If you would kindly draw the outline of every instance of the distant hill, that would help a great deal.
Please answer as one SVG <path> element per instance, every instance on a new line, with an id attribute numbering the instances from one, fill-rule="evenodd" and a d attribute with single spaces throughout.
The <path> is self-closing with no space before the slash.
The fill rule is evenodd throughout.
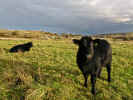
<path id="1" fill-rule="evenodd" d="M 40 39 L 56 39 L 69 38 L 82 36 L 80 34 L 76 34 L 76 35 L 64 33 L 61 34 L 48 32 L 40 31 L 36 30 L 38 31 L 33 30 L 35 31 L 27 30 L 4 30 L 0 29 L 0 37 L 5 38 L 25 38 Z"/>
<path id="2" fill-rule="evenodd" d="M 93 35 L 94 37 L 99 38 L 108 38 L 120 40 L 126 40 L 124 41 L 129 40 L 133 40 L 133 32 L 129 32 L 125 33 L 117 33 L 103 34 L 99 34 Z"/>
<path id="3" fill-rule="evenodd" d="M 26 30 L 0 30 L 0 37 L 9 38 L 26 38 L 41 39 L 46 39 L 55 38 L 59 38 L 58 34 L 54 33 L 40 31 L 36 31 Z"/>
<path id="4" fill-rule="evenodd" d="M 1 28 L 0 33 L 0 37 L 3 38 L 25 38 L 29 39 L 27 38 L 32 39 L 30 38 L 35 39 L 46 39 L 44 40 L 49 39 L 62 39 L 66 38 L 68 39 L 75 38 L 79 38 L 83 35 L 81 34 L 75 34 L 63 33 L 61 34 L 48 32 L 40 31 L 36 30 L 38 31 L 24 30 L 2 30 Z M 92 36 L 96 38 L 107 38 L 121 40 L 133 40 L 133 32 L 129 32 L 127 33 L 117 33 L 101 34 L 90 34 L 90 36 Z"/>

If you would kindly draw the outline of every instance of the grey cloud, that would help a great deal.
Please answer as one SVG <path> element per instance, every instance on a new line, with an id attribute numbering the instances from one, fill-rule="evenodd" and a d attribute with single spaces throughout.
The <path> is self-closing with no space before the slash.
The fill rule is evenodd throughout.
<path id="1" fill-rule="evenodd" d="M 20 0 L 6 0 L 1 2 L 0 3 L 0 8 L 1 6 L 0 13 L 1 16 L 0 21 L 0 27 L 5 26 L 21 27 L 25 27 L 26 29 L 31 27 L 35 28 L 39 28 L 50 31 L 55 32 L 55 31 L 60 32 L 106 32 L 127 31 L 133 31 L 131 28 L 133 25 L 132 23 L 133 19 L 133 14 L 131 10 L 132 8 L 133 10 L 133 1 L 119 0 L 112 1 L 110 0 Z"/>

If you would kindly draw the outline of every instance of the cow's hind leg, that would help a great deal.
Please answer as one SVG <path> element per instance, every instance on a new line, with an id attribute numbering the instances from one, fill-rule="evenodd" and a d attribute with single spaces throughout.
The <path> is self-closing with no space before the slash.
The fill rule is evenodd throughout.
<path id="1" fill-rule="evenodd" d="M 111 82 L 111 64 L 110 63 L 106 65 L 108 74 L 108 82 Z"/>

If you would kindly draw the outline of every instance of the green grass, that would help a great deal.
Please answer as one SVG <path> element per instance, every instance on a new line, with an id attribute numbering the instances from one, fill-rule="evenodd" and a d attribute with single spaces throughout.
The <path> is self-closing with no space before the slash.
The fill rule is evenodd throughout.
<path id="1" fill-rule="evenodd" d="M 59 41 L 51 40 L 34 40 L 33 42 L 34 46 L 30 52 L 15 54 L 8 53 L 9 48 L 10 48 L 16 44 L 27 42 L 29 40 L 14 41 L 16 40 L 0 40 L 0 100 L 133 100 L 133 46 L 133 42 L 111 42 L 113 50 L 112 75 L 112 81 L 109 85 L 106 80 L 101 79 L 97 79 L 96 87 L 97 93 L 95 97 L 90 93 L 91 86 L 89 78 L 88 81 L 88 88 L 83 88 L 84 79 L 81 73 L 76 64 L 76 57 L 77 47 L 69 40 L 57 40 Z M 107 79 L 107 73 L 105 68 L 104 68 L 101 76 L 105 79 Z"/>

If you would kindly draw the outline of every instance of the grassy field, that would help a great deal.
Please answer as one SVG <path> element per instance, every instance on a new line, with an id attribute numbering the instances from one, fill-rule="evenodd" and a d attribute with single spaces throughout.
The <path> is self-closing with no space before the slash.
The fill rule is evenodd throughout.
<path id="1" fill-rule="evenodd" d="M 96 87 L 97 93 L 95 97 L 91 94 L 90 90 L 91 88 L 90 84 L 90 80 L 88 80 L 88 88 L 84 88 L 83 85 L 84 79 L 81 73 L 76 64 L 76 58 L 77 46 L 72 43 L 71 40 L 33 40 L 32 39 L 34 46 L 30 52 L 15 54 L 8 53 L 9 48 L 17 44 L 27 42 L 31 40 L 0 40 L 0 100 L 133 100 L 133 42 L 131 41 L 128 42 L 124 41 L 110 41 L 112 45 L 113 50 L 112 75 L 112 81 L 109 85 L 107 81 L 107 74 L 106 69 L 103 69 L 102 74 L 102 79 L 97 79 Z"/>

